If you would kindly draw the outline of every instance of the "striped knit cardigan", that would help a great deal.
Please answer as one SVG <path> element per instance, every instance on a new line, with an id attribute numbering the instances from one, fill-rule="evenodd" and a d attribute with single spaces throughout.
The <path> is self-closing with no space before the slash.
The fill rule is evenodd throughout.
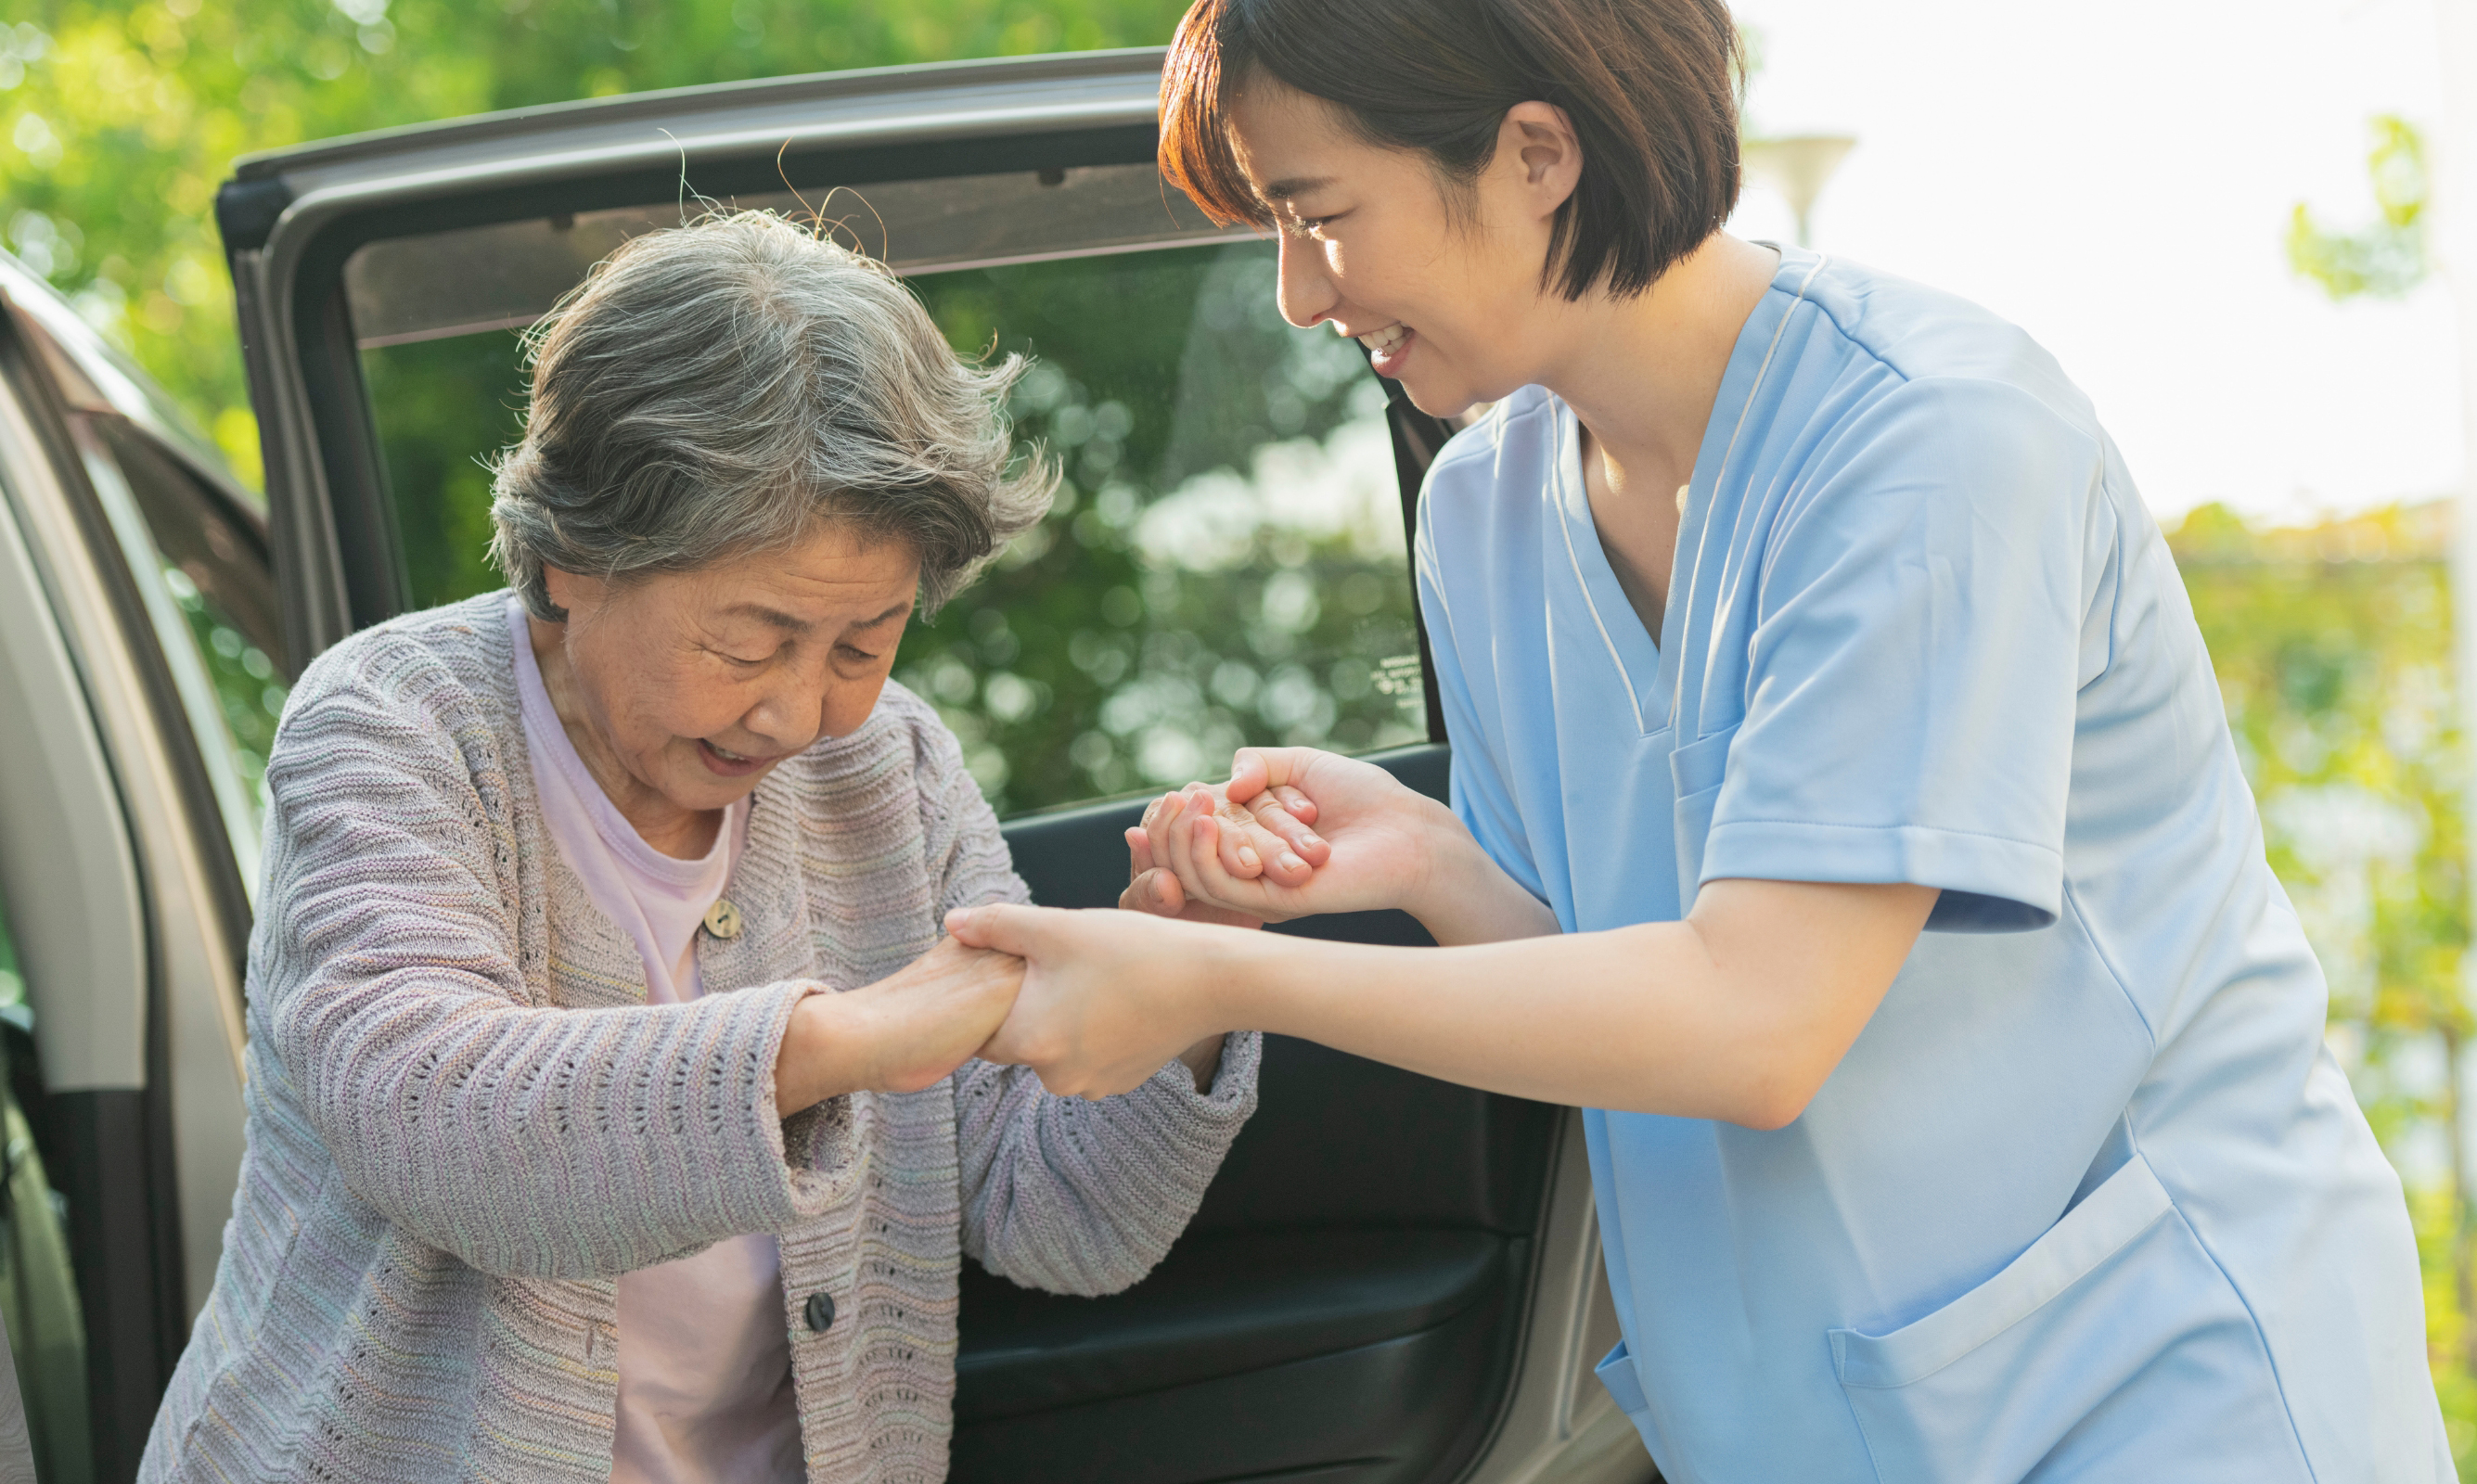
<path id="1" fill-rule="evenodd" d="M 726 889 L 745 925 L 733 940 L 698 935 L 703 1000 L 648 1005 L 639 958 L 546 840 L 528 766 L 502 593 L 364 631 L 316 660 L 292 694 L 267 772 L 273 803 L 262 908 L 248 959 L 247 1150 L 216 1280 L 155 1423 L 141 1480 L 607 1480 L 616 1398 L 614 1277 L 739 1232 L 777 1232 L 808 1480 L 910 1483 L 942 1478 L 950 1435 L 960 1253 L 1027 1286 L 1088 1296 L 1131 1285 L 1164 1255 L 1254 1104 L 1259 1038 L 1234 1035 L 1210 1096 L 1175 1062 L 1137 1092 L 1092 1104 L 1049 1097 L 1028 1072 L 976 1062 L 916 1095 L 849 1095 L 783 1120 L 772 1105 L 771 1072 L 788 1011 L 807 993 L 882 979 L 934 945 L 945 907 L 1027 896 L 952 736 L 923 703 L 892 683 L 863 729 L 784 762 L 756 792 L 745 851 Z M 817 1292 L 836 1308 L 823 1333 L 802 1319 Z"/>

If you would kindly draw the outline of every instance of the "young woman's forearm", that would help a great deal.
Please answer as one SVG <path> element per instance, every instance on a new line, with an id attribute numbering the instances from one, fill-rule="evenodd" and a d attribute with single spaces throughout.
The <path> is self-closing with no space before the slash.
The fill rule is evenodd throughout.
<path id="1" fill-rule="evenodd" d="M 1504 943 L 1559 934 L 1563 928 L 1552 910 L 1514 881 L 1449 814 L 1450 829 L 1439 829 L 1427 880 L 1418 896 L 1401 903 L 1442 947 Z"/>
<path id="2" fill-rule="evenodd" d="M 1689 926 L 1673 922 L 1594 933 L 1422 950 L 1341 943 L 1271 935 L 1227 944 L 1216 964 L 1217 1018 L 1308 1040 L 1441 1079 L 1544 1101 L 1755 1123 L 1766 1112 L 1748 1086 L 1745 1016 L 1724 1012 L 1709 955 Z"/>
<path id="3" fill-rule="evenodd" d="M 1829 1076 L 1888 988 L 1936 895 L 1922 888 L 1713 882 L 1692 919 L 1604 931 L 1431 950 L 1387 948 L 1253 934 L 1220 941 L 1209 985 L 1218 1019 L 1320 1043 L 1447 1080 L 1542 1101 L 1777 1127 L 1794 1118 Z"/>

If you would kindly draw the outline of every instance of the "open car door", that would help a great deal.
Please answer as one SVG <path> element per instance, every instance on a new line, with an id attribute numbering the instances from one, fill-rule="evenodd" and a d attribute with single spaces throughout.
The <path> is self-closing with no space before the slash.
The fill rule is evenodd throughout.
<path id="1" fill-rule="evenodd" d="M 808 215 L 904 273 L 956 347 L 1037 356 L 1009 407 L 1020 436 L 1055 450 L 1069 475 L 1056 509 L 937 620 L 907 634 L 896 677 L 938 704 L 1006 826 L 1016 866 L 1045 904 L 1114 903 L 1141 790 L 1214 773 L 1240 742 L 1296 741 L 1372 754 L 1416 787 L 1443 795 L 1448 751 L 1423 664 L 1403 531 L 1419 477 L 1444 433 L 1369 372 L 1355 344 L 1285 326 L 1273 307 L 1274 244 L 1214 228 L 1156 173 L 1157 50 L 837 74 L 610 99 L 363 136 L 243 160 L 218 200 L 263 437 L 272 535 L 289 651 L 303 659 L 366 624 L 489 588 L 487 454 L 514 439 L 522 392 L 519 334 L 623 239 L 718 204 Z M 1589 1371 L 1614 1342 L 1578 1123 L 1567 1110 L 1457 1088 L 1292 1041 L 1266 1047 L 1261 1104 L 1185 1238 L 1144 1283 L 1103 1300 L 1037 1295 L 965 1267 L 953 1475 L 1107 1484 L 1280 1478 L 1365 1481 L 1645 1479 L 1651 1465 Z M 1423 942 L 1407 917 L 1374 914 L 1296 925 L 1314 935 Z"/>

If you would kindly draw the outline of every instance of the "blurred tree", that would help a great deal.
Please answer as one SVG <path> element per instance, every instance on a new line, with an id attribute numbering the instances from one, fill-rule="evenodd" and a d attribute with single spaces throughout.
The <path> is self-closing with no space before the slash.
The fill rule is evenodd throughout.
<path id="1" fill-rule="evenodd" d="M 2333 986 L 2334 1039 L 2362 1050 L 2361 1094 L 2388 1147 L 2439 1132 L 2448 1173 L 2447 1197 L 2416 1200 L 2436 1374 L 2464 1472 L 2477 1459 L 2477 1191 L 2462 1100 L 2474 1030 L 2462 967 L 2470 933 L 2465 823 L 2466 761 L 2454 696 L 2452 587 L 2445 555 L 2451 507 L 2439 504 L 2418 511 L 2412 540 L 2402 511 L 2272 536 L 2231 564 L 2201 555 L 2201 544 L 2233 553 L 2247 546 L 2242 528 L 2223 512 L 2195 512 L 2180 534 L 2180 550 L 2196 549 L 2187 574 L 2240 738 L 2249 736 L 2274 862 L 2297 892 Z M 2364 296 L 2399 298 L 2430 273 L 2425 235 L 2429 186 L 2423 136 L 2405 118 L 2375 116 L 2367 164 L 2378 218 L 2359 233 L 2333 231 L 2297 204 L 2286 243 L 2292 269 L 2337 302 Z M 2423 1048 L 2439 1051 L 2439 1076 L 2408 1083 L 2387 1075 L 2389 1064 Z M 2288 680 L 2274 702 L 2263 679 L 2272 672 Z"/>
<path id="2" fill-rule="evenodd" d="M 2293 271 L 2320 284 L 2335 302 L 2364 294 L 2397 298 L 2423 280 L 2427 271 L 2424 214 L 2429 187 L 2422 136 L 2414 125 L 2397 116 L 2382 115 L 2369 121 L 2376 140 L 2367 160 L 2379 217 L 2369 228 L 2353 234 L 2331 230 L 2316 222 L 2307 205 L 2299 202 L 2294 208 L 2286 246 Z"/>
<path id="3" fill-rule="evenodd" d="M 2440 502 L 2291 530 L 2256 531 L 2217 505 L 2192 510 L 2168 536 L 2217 675 L 2233 734 L 2261 807 L 2270 861 L 2291 895 L 2331 984 L 2330 1039 L 2384 1145 L 2399 1159 L 2417 1139 L 2441 1142 L 2448 1191 L 2412 1192 L 2428 1279 L 2429 1344 L 2458 1455 L 2477 1462 L 2477 1385 L 2472 1385 L 2467 1169 L 2458 1091 L 2472 1026 L 2460 974 L 2469 932 L 2463 752 L 2452 687 L 2452 595 L 2446 557 L 2452 508 Z"/>
<path id="4" fill-rule="evenodd" d="M 188 0 L 17 0 L 0 30 L 0 240 L 74 298 L 193 412 L 246 478 L 256 479 L 258 445 L 234 338 L 230 285 L 212 217 L 213 196 L 237 154 L 352 132 L 591 95 L 849 67 L 1165 41 L 1184 7 L 1180 0 L 253 0 L 248 6 Z"/>

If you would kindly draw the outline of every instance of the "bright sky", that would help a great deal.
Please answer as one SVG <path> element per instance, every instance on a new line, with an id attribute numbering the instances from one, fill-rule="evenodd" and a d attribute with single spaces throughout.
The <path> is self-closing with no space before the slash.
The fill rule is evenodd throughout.
<path id="1" fill-rule="evenodd" d="M 1739 21 L 1761 33 L 1764 65 L 1751 88 L 1750 120 L 1762 134 L 1852 133 L 1860 141 L 1813 210 L 1814 246 L 1964 295 L 2026 328 L 2090 395 L 2150 505 L 2165 519 L 2211 499 L 2281 521 L 2442 495 L 2460 475 L 2458 362 L 2448 288 L 2433 280 L 2404 300 L 2332 303 L 2288 270 L 2283 238 L 2295 202 L 2354 230 L 2375 214 L 2365 172 L 2369 115 L 2394 111 L 2434 130 L 2439 106 L 2433 0 L 2084 0 L 2071 7 L 1995 0 L 1737 0 Z M 1794 224 L 1780 197 L 1752 187 L 1733 225 L 1742 234 L 1789 239 Z"/>

